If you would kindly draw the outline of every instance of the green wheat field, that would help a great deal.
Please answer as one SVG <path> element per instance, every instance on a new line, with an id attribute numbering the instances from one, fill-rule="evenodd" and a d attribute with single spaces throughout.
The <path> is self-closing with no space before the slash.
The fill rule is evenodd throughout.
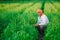
<path id="1" fill-rule="evenodd" d="M 0 3 L 0 40 L 36 40 L 38 36 L 38 32 L 36 28 L 35 30 L 34 24 L 38 23 L 37 22 L 37 20 L 38 14 L 36 12 L 36 10 L 41 8 L 42 4 L 41 2 L 34 2 L 36 3 L 32 2 L 27 2 L 23 3 L 17 2 L 19 3 Z M 60 40 L 60 3 L 58 2 L 53 2 L 53 4 L 48 2 L 46 2 L 45 5 L 44 10 L 44 14 L 47 15 L 47 16 L 49 20 L 49 24 L 48 24 L 46 29 L 45 32 L 44 40 Z"/>

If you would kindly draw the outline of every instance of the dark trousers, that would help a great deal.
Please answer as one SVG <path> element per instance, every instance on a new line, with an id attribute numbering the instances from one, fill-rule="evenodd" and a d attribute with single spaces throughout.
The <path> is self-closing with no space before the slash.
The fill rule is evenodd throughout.
<path id="1" fill-rule="evenodd" d="M 43 26 L 41 29 L 40 25 L 38 26 L 36 26 L 37 31 L 39 32 L 38 35 L 38 40 L 43 40 L 44 32 L 46 28 L 46 26 Z"/>

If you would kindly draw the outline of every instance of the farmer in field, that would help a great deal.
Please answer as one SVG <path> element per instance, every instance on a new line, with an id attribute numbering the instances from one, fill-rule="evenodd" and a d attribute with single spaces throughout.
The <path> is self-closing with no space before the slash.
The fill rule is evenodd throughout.
<path id="1" fill-rule="evenodd" d="M 44 33 L 45 29 L 47 26 L 46 26 L 49 22 L 48 17 L 47 16 L 43 14 L 42 10 L 38 9 L 37 11 L 38 15 L 38 20 L 36 25 L 35 23 L 35 29 L 36 27 L 39 33 L 39 37 L 38 40 L 43 40 Z"/>

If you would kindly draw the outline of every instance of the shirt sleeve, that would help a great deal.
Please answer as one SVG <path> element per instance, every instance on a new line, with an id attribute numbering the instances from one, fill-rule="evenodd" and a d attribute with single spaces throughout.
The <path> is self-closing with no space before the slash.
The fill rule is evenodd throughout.
<path id="1" fill-rule="evenodd" d="M 41 23 L 38 21 L 40 21 L 38 16 L 38 19 L 37 24 Z"/>

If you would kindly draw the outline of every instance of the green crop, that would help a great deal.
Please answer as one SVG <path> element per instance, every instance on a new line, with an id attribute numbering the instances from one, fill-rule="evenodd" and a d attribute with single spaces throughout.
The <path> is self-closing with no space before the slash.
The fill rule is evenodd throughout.
<path id="1" fill-rule="evenodd" d="M 10 3 L 7 4 L 2 3 L 4 4 L 1 3 L 0 6 L 0 35 L 1 35 L 0 39 L 3 40 L 36 40 L 38 37 L 38 32 L 36 28 L 35 30 L 34 24 L 38 23 L 37 22 L 37 18 L 38 16 L 36 12 L 37 9 L 41 8 L 41 6 L 42 4 L 38 2 L 35 3 L 31 2 L 29 3 L 11 3 L 9 4 Z M 60 11 L 59 6 L 60 3 L 56 3 L 58 2 L 55 3 L 55 2 L 52 4 L 50 3 L 46 3 L 44 9 L 44 14 L 46 14 L 49 20 L 49 25 L 48 23 L 47 27 L 45 31 L 44 40 L 60 40 L 60 22 L 59 24 L 60 20 L 60 13 L 59 9 Z M 53 6 L 53 4 L 54 4 L 54 5 Z"/>

